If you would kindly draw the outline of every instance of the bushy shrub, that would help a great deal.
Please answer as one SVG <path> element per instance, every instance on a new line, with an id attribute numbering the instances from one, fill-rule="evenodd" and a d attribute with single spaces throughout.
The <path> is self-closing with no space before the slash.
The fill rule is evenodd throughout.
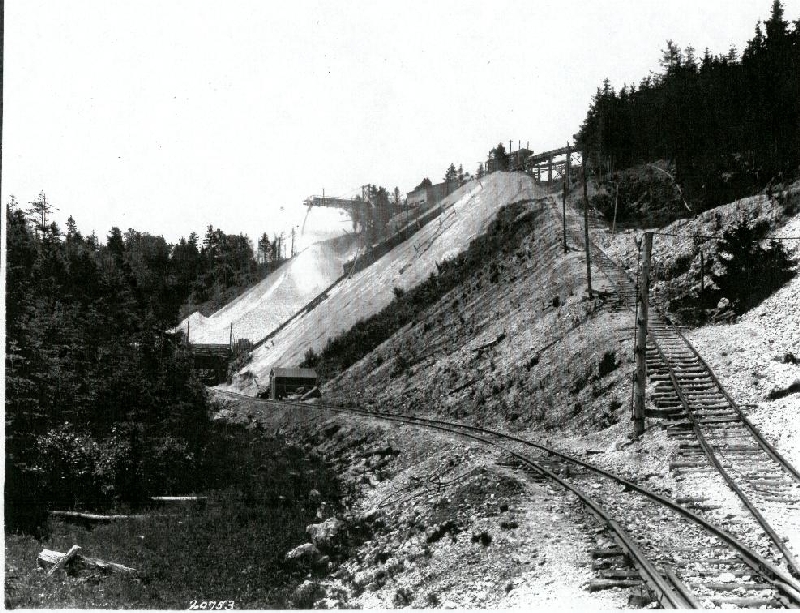
<path id="1" fill-rule="evenodd" d="M 36 450 L 37 464 L 32 467 L 32 472 L 39 475 L 38 487 L 51 504 L 64 508 L 90 508 L 107 507 L 118 496 L 133 461 L 130 444 L 115 430 L 108 439 L 98 440 L 78 430 L 67 421 L 63 426 L 52 429 L 36 438 Z"/>
<path id="2" fill-rule="evenodd" d="M 784 284 L 793 276 L 793 263 L 782 242 L 771 240 L 768 247 L 761 246 L 761 241 L 768 229 L 768 224 L 765 220 L 751 226 L 742 218 L 735 227 L 723 233 L 723 237 L 718 246 L 718 260 L 724 272 L 711 275 L 722 295 L 729 300 L 734 311 L 739 314 L 751 309 Z"/>
<path id="3" fill-rule="evenodd" d="M 591 198 L 591 203 L 610 223 L 613 219 L 616 204 L 616 219 L 618 223 L 629 221 L 645 220 L 665 223 L 686 215 L 687 211 L 680 190 L 672 178 L 674 169 L 664 170 L 654 165 L 645 165 L 627 170 L 610 174 L 601 183 L 601 189 Z"/>

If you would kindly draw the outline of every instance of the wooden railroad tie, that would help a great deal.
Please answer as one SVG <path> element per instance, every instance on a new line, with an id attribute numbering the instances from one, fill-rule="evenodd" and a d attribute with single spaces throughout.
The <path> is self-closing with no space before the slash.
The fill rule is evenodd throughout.
<path id="1" fill-rule="evenodd" d="M 762 597 L 719 597 L 715 596 L 710 598 L 713 603 L 719 605 L 726 604 L 730 604 L 745 608 L 755 608 L 763 606 L 767 606 L 769 608 L 774 608 L 777 604 L 774 599 Z"/>
<path id="2" fill-rule="evenodd" d="M 598 579 L 590 581 L 587 587 L 589 592 L 593 592 L 615 588 L 627 588 L 640 586 L 644 583 L 639 579 Z"/>

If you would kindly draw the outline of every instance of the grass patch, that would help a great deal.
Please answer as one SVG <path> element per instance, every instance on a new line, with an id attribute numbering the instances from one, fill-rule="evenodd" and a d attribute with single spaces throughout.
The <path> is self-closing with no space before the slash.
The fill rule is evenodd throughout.
<path id="1" fill-rule="evenodd" d="M 342 495 L 335 477 L 317 457 L 305 455 L 301 449 L 238 427 L 216 425 L 202 467 L 209 502 L 204 509 L 151 509 L 152 513 L 167 513 L 164 517 L 99 526 L 92 530 L 53 520 L 48 521 L 49 534 L 40 540 L 24 535 L 6 535 L 6 608 L 187 608 L 191 600 L 234 600 L 236 608 L 286 608 L 293 588 L 307 576 L 307 569 L 285 563 L 285 552 L 306 541 L 305 527 L 315 521 L 317 504 L 308 497 L 312 488 L 320 492 L 322 499 L 335 505 Z M 42 547 L 66 552 L 74 544 L 81 545 L 84 554 L 134 567 L 140 571 L 140 580 L 119 576 L 97 577 L 70 577 L 60 573 L 49 579 L 37 567 L 37 556 Z"/>

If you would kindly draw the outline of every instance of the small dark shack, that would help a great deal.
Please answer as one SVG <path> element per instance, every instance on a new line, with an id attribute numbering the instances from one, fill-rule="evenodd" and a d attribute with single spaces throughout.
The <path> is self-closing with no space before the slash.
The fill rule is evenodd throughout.
<path id="1" fill-rule="evenodd" d="M 303 388 L 308 391 L 317 385 L 318 377 L 316 372 L 312 369 L 294 368 L 281 368 L 273 367 L 270 372 L 270 399 L 282 399 L 288 394 L 296 392 L 299 388 Z"/>

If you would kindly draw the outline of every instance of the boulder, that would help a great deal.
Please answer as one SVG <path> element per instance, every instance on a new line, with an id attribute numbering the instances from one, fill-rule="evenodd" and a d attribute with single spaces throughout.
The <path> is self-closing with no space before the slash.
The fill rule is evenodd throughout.
<path id="1" fill-rule="evenodd" d="M 307 526 L 306 531 L 315 546 L 320 549 L 332 549 L 342 541 L 345 524 L 340 519 L 333 517 L 325 520 L 325 521 Z"/>
<path id="2" fill-rule="evenodd" d="M 317 547 L 311 543 L 306 543 L 296 547 L 287 553 L 285 557 L 288 560 L 293 560 L 308 561 L 312 562 L 318 559 L 321 554 Z"/>

